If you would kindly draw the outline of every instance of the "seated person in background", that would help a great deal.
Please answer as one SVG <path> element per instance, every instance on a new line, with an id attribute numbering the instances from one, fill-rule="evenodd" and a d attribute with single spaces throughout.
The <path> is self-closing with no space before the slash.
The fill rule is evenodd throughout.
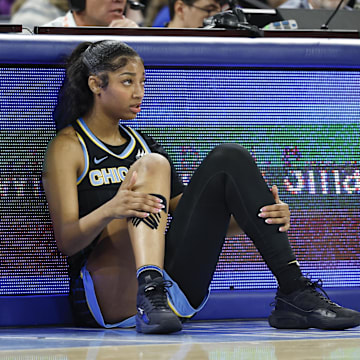
<path id="1" fill-rule="evenodd" d="M 170 19 L 168 3 L 168 0 L 150 0 L 147 5 L 145 12 L 144 27 L 164 27 L 166 23 L 168 23 Z"/>
<path id="2" fill-rule="evenodd" d="M 71 10 L 66 13 L 65 16 L 60 17 L 44 25 L 46 26 L 63 27 L 92 26 L 127 27 L 138 27 L 138 25 L 132 20 L 124 16 L 124 11 L 127 4 L 127 0 L 69 0 Z"/>
<path id="3" fill-rule="evenodd" d="M 169 0 L 170 21 L 166 27 L 173 28 L 196 28 L 203 27 L 203 23 L 204 19 L 214 15 L 222 10 L 221 7 L 220 0 Z"/>
<path id="4" fill-rule="evenodd" d="M 39 26 L 65 14 L 69 10 L 68 1 L 66 0 L 16 0 L 13 5 L 12 10 L 12 16 L 10 21 L 14 24 L 21 24 L 25 27 L 32 28 L 33 30 L 34 26 Z"/>

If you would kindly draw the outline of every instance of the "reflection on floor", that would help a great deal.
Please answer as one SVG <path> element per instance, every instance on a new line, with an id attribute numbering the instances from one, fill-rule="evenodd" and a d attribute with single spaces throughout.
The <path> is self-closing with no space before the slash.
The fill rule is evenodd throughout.
<path id="1" fill-rule="evenodd" d="M 137 334 L 134 329 L 118 330 L 106 330 L 75 328 L 12 328 L 0 329 L 0 360 L 32 360 L 52 359 L 56 360 L 79 359 L 122 359 L 161 360 L 166 359 L 183 360 L 201 359 L 222 360 L 244 359 L 275 360 L 341 359 L 360 360 L 360 327 L 344 331 L 300 330 L 277 330 L 269 327 L 266 321 L 209 321 L 207 322 L 189 322 L 185 324 L 182 332 L 171 335 L 147 335 Z"/>

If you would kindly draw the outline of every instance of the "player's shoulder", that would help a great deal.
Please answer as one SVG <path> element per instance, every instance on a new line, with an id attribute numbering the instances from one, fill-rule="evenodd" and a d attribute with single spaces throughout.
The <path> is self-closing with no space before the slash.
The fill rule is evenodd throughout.
<path id="1" fill-rule="evenodd" d="M 57 155 L 66 154 L 71 154 L 75 155 L 77 152 L 81 151 L 81 146 L 77 137 L 75 129 L 71 126 L 67 126 L 67 127 L 61 130 L 49 143 L 47 152 L 53 153 Z"/>

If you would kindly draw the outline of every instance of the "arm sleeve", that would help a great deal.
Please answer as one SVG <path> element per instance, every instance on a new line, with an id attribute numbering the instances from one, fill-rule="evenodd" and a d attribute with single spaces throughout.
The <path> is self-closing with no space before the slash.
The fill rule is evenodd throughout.
<path id="1" fill-rule="evenodd" d="M 150 136 L 145 134 L 140 131 L 138 131 L 144 139 L 152 152 L 160 154 L 166 157 L 168 160 L 171 166 L 171 191 L 170 198 L 173 198 L 182 193 L 184 189 L 184 184 L 183 184 L 181 179 L 175 168 L 173 163 L 170 157 L 164 148 L 159 144 Z"/>

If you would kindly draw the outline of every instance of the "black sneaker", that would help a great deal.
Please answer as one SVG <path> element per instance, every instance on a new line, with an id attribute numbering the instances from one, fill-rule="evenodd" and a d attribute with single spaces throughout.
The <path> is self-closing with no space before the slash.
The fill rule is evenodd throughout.
<path id="1" fill-rule="evenodd" d="M 147 277 L 144 284 L 139 287 L 137 297 L 137 304 L 136 327 L 137 332 L 149 334 L 153 333 L 156 334 L 165 334 L 179 331 L 183 328 L 180 320 L 170 308 L 167 301 L 167 289 L 165 289 L 173 284 L 169 281 L 165 281 L 161 276 L 153 280 L 149 277 Z"/>
<path id="2" fill-rule="evenodd" d="M 322 281 L 312 282 L 308 279 L 304 278 L 305 287 L 290 294 L 284 294 L 278 289 L 275 299 L 275 307 L 268 319 L 270 326 L 281 329 L 302 329 L 315 328 L 327 330 L 342 330 L 355 327 L 360 325 L 360 312 L 342 307 L 330 300 L 325 292 L 322 288 Z M 324 294 L 319 293 L 316 288 L 320 289 Z"/>

